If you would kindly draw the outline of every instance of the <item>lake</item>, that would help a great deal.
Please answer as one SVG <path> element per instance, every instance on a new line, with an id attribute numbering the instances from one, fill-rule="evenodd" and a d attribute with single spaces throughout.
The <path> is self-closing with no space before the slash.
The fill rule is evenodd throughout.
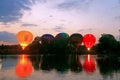
<path id="1" fill-rule="evenodd" d="M 18 76 L 20 75 L 16 75 L 16 67 L 20 60 L 20 54 L 19 56 L 13 55 L 6 55 L 8 56 L 3 55 L 1 56 L 0 57 L 0 80 L 120 80 L 120 60 L 118 59 L 110 58 L 106 58 L 98 57 L 95 55 L 60 55 L 27 55 L 27 60 L 30 60 L 27 62 L 31 63 L 32 67 L 32 71 L 29 76 L 23 77 Z M 25 69 L 27 69 L 26 67 Z"/>

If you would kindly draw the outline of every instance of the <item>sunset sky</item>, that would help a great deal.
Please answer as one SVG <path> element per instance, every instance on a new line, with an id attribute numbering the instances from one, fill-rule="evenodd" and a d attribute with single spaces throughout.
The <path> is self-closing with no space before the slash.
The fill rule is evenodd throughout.
<path id="1" fill-rule="evenodd" d="M 61 32 L 65 32 L 69 34 L 70 35 L 73 33 L 79 33 L 83 35 L 90 33 L 94 34 L 97 38 L 97 39 L 104 33 L 111 34 L 118 38 L 119 34 L 120 24 L 120 0 L 0 0 L 0 41 L 16 42 L 15 36 L 17 33 L 18 32 L 22 30 L 27 30 L 33 33 L 34 37 L 36 36 L 40 36 L 46 33 L 52 34 L 55 35 Z"/>

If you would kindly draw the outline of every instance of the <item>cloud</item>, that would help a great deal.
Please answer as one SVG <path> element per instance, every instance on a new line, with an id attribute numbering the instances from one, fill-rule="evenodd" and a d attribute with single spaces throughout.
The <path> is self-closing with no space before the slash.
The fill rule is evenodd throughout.
<path id="1" fill-rule="evenodd" d="M 4 31 L 1 31 L 0 34 L 0 41 L 15 42 L 17 42 L 16 37 L 16 35 L 15 34 Z"/>
<path id="2" fill-rule="evenodd" d="M 91 31 L 96 29 L 90 28 L 86 28 L 88 29 L 80 29 L 76 32 L 86 32 Z"/>
<path id="3" fill-rule="evenodd" d="M 20 26 L 24 27 L 37 27 L 39 25 L 33 24 L 25 23 Z"/>
<path id="4" fill-rule="evenodd" d="M 56 26 L 56 27 L 52 29 L 56 32 L 60 32 L 64 30 L 65 28 L 61 26 Z"/>
<path id="5" fill-rule="evenodd" d="M 113 18 L 116 20 L 120 20 L 120 16 L 117 16 Z"/>
<path id="6" fill-rule="evenodd" d="M 65 1 L 57 5 L 57 8 L 65 10 L 70 10 L 75 9 L 88 8 L 91 3 L 93 0 L 63 0 Z"/>
<path id="7" fill-rule="evenodd" d="M 8 23 L 0 22 L 0 25 L 5 27 L 6 28 L 12 27 L 11 26 L 11 24 L 15 24 L 15 22 Z"/>
<path id="8" fill-rule="evenodd" d="M 19 17 L 20 19 L 23 14 L 22 15 L 21 10 L 30 10 L 30 6 L 29 8 L 30 4 L 32 4 L 33 0 L 32 1 L 30 0 L 1 0 L 0 3 L 0 22 L 6 22 L 4 23 L 14 21 L 19 19 Z"/>

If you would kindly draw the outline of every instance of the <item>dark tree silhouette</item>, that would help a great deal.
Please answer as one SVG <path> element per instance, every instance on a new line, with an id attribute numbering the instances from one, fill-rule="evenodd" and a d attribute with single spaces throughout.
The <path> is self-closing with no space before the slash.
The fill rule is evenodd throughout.
<path id="1" fill-rule="evenodd" d="M 112 56 L 117 54 L 117 51 L 116 51 L 119 46 L 118 42 L 117 41 L 114 37 L 113 35 L 109 34 L 103 34 L 99 39 L 99 43 L 97 44 L 97 48 L 99 53 L 108 55 L 112 55 Z"/>
<path id="2" fill-rule="evenodd" d="M 29 47 L 29 51 L 33 54 L 40 54 L 41 52 L 41 46 L 40 41 L 41 41 L 40 37 L 36 36 L 38 37 L 35 37 L 33 41 L 28 47 Z"/>

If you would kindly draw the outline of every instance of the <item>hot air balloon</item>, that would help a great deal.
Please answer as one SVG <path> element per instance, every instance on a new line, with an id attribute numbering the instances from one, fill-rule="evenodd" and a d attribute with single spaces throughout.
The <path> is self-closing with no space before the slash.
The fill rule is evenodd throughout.
<path id="1" fill-rule="evenodd" d="M 50 34 L 45 34 L 41 36 L 42 44 L 46 43 L 50 43 L 53 38 L 54 40 L 54 36 Z"/>
<path id="2" fill-rule="evenodd" d="M 31 32 L 27 31 L 21 31 L 19 32 L 18 32 L 16 36 L 18 41 L 24 51 L 24 48 L 29 45 L 32 41 L 33 40 L 33 36 Z"/>
<path id="3" fill-rule="evenodd" d="M 19 61 L 16 66 L 16 75 L 20 77 L 25 77 L 30 76 L 30 75 L 32 72 L 32 65 L 30 61 L 27 57 L 27 55 L 23 55 L 25 54 L 21 55 L 20 54 L 20 58 Z"/>
<path id="4" fill-rule="evenodd" d="M 57 38 L 61 38 L 68 39 L 69 37 L 69 35 L 67 33 L 63 32 L 59 33 L 54 37 Z"/>
<path id="5" fill-rule="evenodd" d="M 70 38 L 71 43 L 77 48 L 78 47 L 81 45 L 83 38 L 83 36 L 82 35 L 78 33 L 75 33 L 71 35 Z"/>
<path id="6" fill-rule="evenodd" d="M 88 50 L 90 50 L 94 44 L 95 44 L 96 40 L 95 36 L 92 34 L 86 34 L 83 38 L 83 42 L 85 46 L 87 49 Z"/>
<path id="7" fill-rule="evenodd" d="M 83 66 L 83 70 L 88 73 L 90 73 L 94 72 L 96 68 L 95 63 L 95 62 L 90 54 L 88 54 L 84 62 Z"/>

